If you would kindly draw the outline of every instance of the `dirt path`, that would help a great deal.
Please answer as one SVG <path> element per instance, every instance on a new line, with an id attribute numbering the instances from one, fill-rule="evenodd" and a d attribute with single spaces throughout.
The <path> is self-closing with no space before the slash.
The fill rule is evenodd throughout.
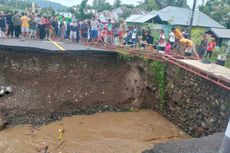
<path id="1" fill-rule="evenodd" d="M 33 128 L 29 125 L 25 125 L 9 128 L 0 132 L 1 141 L 0 142 L 0 152 L 9 153 L 35 153 L 48 146 L 48 152 L 51 153 L 138 153 L 150 148 L 155 144 L 160 142 L 164 142 L 168 140 L 183 139 L 190 138 L 185 134 L 181 130 L 158 114 L 152 111 L 140 111 L 138 112 L 116 113 L 100 113 L 93 115 L 86 115 L 69 117 L 57 122 L 54 122 L 48 125 L 37 128 Z M 62 140 L 59 140 L 59 135 L 58 131 L 61 127 L 62 123 L 65 131 Z"/>

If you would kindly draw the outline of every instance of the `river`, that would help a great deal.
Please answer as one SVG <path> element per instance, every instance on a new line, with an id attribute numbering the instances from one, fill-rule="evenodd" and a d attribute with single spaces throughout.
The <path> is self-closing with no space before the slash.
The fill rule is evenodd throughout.
<path id="1" fill-rule="evenodd" d="M 116 113 L 112 112 L 106 113 L 99 113 L 92 115 L 78 115 L 70 117 L 66 117 L 59 121 L 38 127 L 33 127 L 30 125 L 21 125 L 7 128 L 7 129 L 0 131 L 0 153 L 32 153 L 45 152 L 43 148 L 47 149 L 46 153 L 120 153 L 139 153 L 147 149 L 151 148 L 154 144 L 174 140 L 188 139 L 191 138 L 176 126 L 157 113 L 150 110 L 142 110 L 135 112 L 122 112 Z M 64 131 L 62 139 L 59 140 L 60 135 L 59 130 L 63 128 Z"/>

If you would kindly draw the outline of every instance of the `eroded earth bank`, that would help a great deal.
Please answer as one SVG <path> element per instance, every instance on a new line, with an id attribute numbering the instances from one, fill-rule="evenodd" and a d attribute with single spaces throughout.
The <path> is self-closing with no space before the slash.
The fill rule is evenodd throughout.
<path id="1" fill-rule="evenodd" d="M 6 152 L 13 148 L 21 149 L 25 152 L 24 147 L 21 148 L 11 144 L 22 143 L 30 148 L 27 152 L 29 152 L 40 145 L 48 144 L 50 153 L 53 150 L 61 152 L 104 152 L 140 152 L 151 148 L 154 144 L 168 140 L 183 139 L 188 139 L 190 134 L 190 136 L 199 137 L 221 132 L 225 129 L 230 111 L 230 96 L 229 92 L 207 81 L 168 63 L 164 63 L 151 61 L 138 57 L 131 57 L 127 55 L 123 55 L 113 52 L 92 51 L 64 52 L 52 52 L 27 48 L 10 48 L 0 51 L 0 86 L 11 87 L 13 92 L 9 94 L 2 94 L 0 98 L 0 117 L 10 123 L 10 128 L 0 132 L 1 137 L 5 137 L 0 146 L 0 151 Z M 64 124 L 65 131 L 63 140 L 58 141 L 58 131 L 60 124 Z M 140 109 L 150 109 L 159 113 L 149 111 L 137 111 Z M 86 116 L 90 114 L 101 113 L 96 115 Z M 62 120 L 54 123 L 49 123 L 56 120 Z M 162 116 L 166 117 L 171 123 L 164 119 Z M 68 118 L 62 119 L 62 117 L 72 116 Z M 93 146 L 87 149 L 86 145 Z M 74 116 L 71 115 L 85 115 L 83 116 Z M 15 124 L 20 126 L 13 127 Z"/>

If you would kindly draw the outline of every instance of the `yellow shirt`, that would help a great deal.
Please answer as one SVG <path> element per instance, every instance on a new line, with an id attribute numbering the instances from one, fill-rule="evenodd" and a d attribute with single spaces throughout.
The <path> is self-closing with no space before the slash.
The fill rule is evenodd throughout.
<path id="1" fill-rule="evenodd" d="M 28 23 L 30 19 L 26 16 L 22 16 L 20 19 L 22 24 L 22 27 L 27 28 L 29 28 L 29 23 Z"/>
<path id="2" fill-rule="evenodd" d="M 180 40 L 181 38 L 182 40 L 182 36 L 183 36 L 181 31 L 177 29 L 175 29 L 174 32 L 175 38 Z"/>
<path id="3" fill-rule="evenodd" d="M 187 46 L 188 47 L 192 47 L 193 45 L 193 41 L 192 41 L 188 39 L 182 38 L 181 40 L 180 38 L 180 43 Z"/>
<path id="4" fill-rule="evenodd" d="M 192 47 L 193 45 L 193 41 L 189 40 L 188 38 L 187 40 L 187 45 L 188 47 Z"/>

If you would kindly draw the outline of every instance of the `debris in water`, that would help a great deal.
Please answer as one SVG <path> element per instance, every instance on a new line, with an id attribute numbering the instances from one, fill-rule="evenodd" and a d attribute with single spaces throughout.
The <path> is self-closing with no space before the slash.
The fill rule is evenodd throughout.
<path id="1" fill-rule="evenodd" d="M 38 144 L 35 148 L 36 151 L 40 153 L 47 153 L 48 149 L 48 144 L 45 142 L 41 142 L 43 143 Z"/>
<path id="2" fill-rule="evenodd" d="M 64 127 L 62 123 L 61 126 L 61 127 L 58 132 L 59 132 L 59 140 L 62 140 L 64 132 Z"/>
<path id="3" fill-rule="evenodd" d="M 57 146 L 57 148 L 60 148 L 65 142 L 65 140 L 64 140 L 60 142 L 59 142 Z"/>

